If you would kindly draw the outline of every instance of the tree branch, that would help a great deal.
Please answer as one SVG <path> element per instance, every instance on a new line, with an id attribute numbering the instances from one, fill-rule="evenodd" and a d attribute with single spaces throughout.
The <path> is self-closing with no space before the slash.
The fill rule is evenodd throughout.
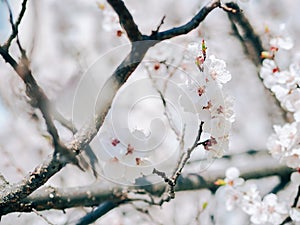
<path id="1" fill-rule="evenodd" d="M 134 21 L 132 16 L 131 13 L 130 13 L 122 0 L 107 0 L 107 1 L 112 7 L 118 15 L 119 17 L 119 21 L 121 25 L 125 30 L 129 39 L 131 42 L 140 41 L 142 40 L 142 35 L 138 28 L 138 27 Z"/>
<path id="2" fill-rule="evenodd" d="M 80 153 L 82 149 L 86 148 L 90 142 L 95 136 L 103 123 L 106 116 L 109 110 L 114 97 L 118 90 L 122 86 L 137 67 L 145 55 L 148 49 L 163 40 L 187 33 L 196 28 L 214 8 L 219 7 L 220 2 L 216 0 L 211 2 L 200 10 L 198 14 L 189 22 L 185 25 L 149 36 L 142 35 L 129 12 L 122 1 L 118 0 L 108 0 L 120 18 L 120 22 L 126 31 L 129 38 L 132 43 L 132 49 L 128 55 L 118 67 L 107 81 L 102 91 L 106 94 L 97 105 L 97 114 L 77 132 L 71 141 L 64 146 L 60 143 L 56 128 L 48 111 L 49 105 L 49 100 L 36 82 L 28 66 L 30 64 L 24 56 L 19 64 L 13 59 L 6 49 L 0 46 L 0 53 L 6 62 L 10 64 L 25 83 L 27 95 L 31 98 L 32 104 L 37 106 L 41 111 L 44 117 L 48 131 L 52 136 L 54 143 L 55 151 L 60 153 L 53 156 L 40 165 L 32 172 L 20 182 L 7 188 L 0 193 L 0 214 L 4 214 L 11 209 L 18 209 L 20 201 L 44 184 L 51 177 L 69 162 L 79 165 L 78 160 L 74 155 Z M 149 41 L 137 42 L 132 42 L 143 39 Z M 27 209 L 31 205 L 26 203 Z M 20 22 L 23 15 L 20 15 Z M 68 207 L 72 205 L 68 203 Z"/>
<path id="3" fill-rule="evenodd" d="M 106 201 L 100 204 L 97 208 L 80 219 L 76 224 L 77 225 L 86 225 L 90 224 L 94 222 L 99 218 L 111 210 L 117 207 L 123 203 L 125 202 L 123 201 L 115 201 L 109 200 L 111 201 Z"/>
<path id="4" fill-rule="evenodd" d="M 19 203 L 19 201 L 23 199 L 29 195 L 43 184 L 53 175 L 59 171 L 64 165 L 61 161 L 59 161 L 55 158 L 51 157 L 37 168 L 21 181 L 19 183 L 12 185 L 8 185 L 2 189 L 0 193 L 0 216 L 10 207 L 15 208 Z"/>
<path id="5" fill-rule="evenodd" d="M 181 26 L 170 29 L 165 31 L 159 32 L 155 32 L 148 36 L 148 39 L 152 40 L 156 40 L 160 41 L 168 39 L 188 33 L 199 26 L 199 25 L 214 8 L 220 7 L 220 0 L 213 0 L 210 2 L 199 11 L 190 21 L 185 24 Z"/>
<path id="6" fill-rule="evenodd" d="M 23 0 L 20 13 L 19 14 L 17 21 L 14 23 L 13 24 L 11 9 L 10 11 L 9 5 L 7 1 L 5 1 L 9 9 L 10 13 L 10 17 L 12 29 L 12 32 L 5 44 L 4 43 L 3 47 L 7 52 L 9 48 L 11 44 L 11 43 L 16 36 L 17 38 L 18 32 L 18 28 L 20 24 L 25 13 L 26 9 L 27 0 Z"/>
<path id="7" fill-rule="evenodd" d="M 51 209 L 58 209 L 62 210 L 67 208 L 78 207 L 82 206 L 87 207 L 97 206 L 103 202 L 108 201 L 115 201 L 126 200 L 131 201 L 124 192 L 123 187 L 118 187 L 110 188 L 109 186 L 105 185 L 94 184 L 89 186 L 77 188 L 52 188 L 50 187 L 41 189 L 19 202 L 0 209 L 3 215 L 13 212 L 30 212 L 34 209 L 39 211 Z M 242 174 L 240 176 L 246 179 L 258 179 L 270 176 L 278 176 L 281 178 L 290 176 L 293 170 L 277 163 L 277 161 L 270 156 L 267 151 L 251 155 L 247 154 L 245 156 L 245 161 L 249 161 L 253 162 L 251 165 L 239 164 L 241 157 L 240 153 L 236 156 L 232 156 L 230 160 L 223 159 L 227 162 L 228 166 L 238 166 Z M 212 170 L 212 169 L 201 174 L 184 174 L 180 175 L 176 184 L 175 191 L 183 191 L 204 189 L 208 189 L 215 193 L 218 187 L 214 183 L 217 179 L 224 178 L 224 170 Z M 166 183 L 162 182 L 161 183 L 153 184 L 149 186 L 137 187 L 138 189 L 142 188 L 154 197 L 159 196 L 165 191 Z"/>
<path id="8" fill-rule="evenodd" d="M 231 2 L 226 4 L 227 8 L 232 9 L 235 11 L 231 11 L 227 9 L 227 14 L 232 24 L 232 29 L 233 27 L 234 32 L 239 38 L 246 52 L 249 56 L 250 58 L 256 66 L 260 66 L 262 62 L 261 53 L 264 49 L 261 42 L 260 38 L 255 32 L 249 21 L 246 17 L 243 12 L 236 3 Z"/>

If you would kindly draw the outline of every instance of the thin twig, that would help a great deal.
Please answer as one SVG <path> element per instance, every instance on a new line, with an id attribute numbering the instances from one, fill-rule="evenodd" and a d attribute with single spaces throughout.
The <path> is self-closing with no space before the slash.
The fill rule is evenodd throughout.
<path id="1" fill-rule="evenodd" d="M 181 174 L 183 169 L 190 158 L 191 154 L 196 147 L 197 149 L 198 144 L 200 140 L 203 129 L 204 122 L 201 121 L 198 132 L 197 136 L 194 143 L 187 151 L 182 154 L 179 160 L 179 162 L 172 176 L 171 177 L 167 177 L 166 173 L 162 171 L 160 171 L 154 168 L 153 173 L 154 174 L 156 174 L 164 179 L 164 182 L 168 184 L 165 191 L 168 193 L 167 197 L 163 196 L 160 200 L 158 204 L 161 205 L 165 202 L 167 202 L 175 198 L 175 188 L 178 178 Z"/>
<path id="2" fill-rule="evenodd" d="M 159 31 L 161 27 L 164 23 L 164 21 L 166 17 L 165 15 L 164 15 L 160 22 L 160 23 L 155 31 L 152 31 L 152 35 L 153 35 L 159 32 Z"/>
<path id="3" fill-rule="evenodd" d="M 18 32 L 18 28 L 20 24 L 25 13 L 26 9 L 27 0 L 23 0 L 22 5 L 22 7 L 17 20 L 15 23 L 13 23 L 12 12 L 10 8 L 9 4 L 7 0 L 5 0 L 6 3 L 9 10 L 10 18 L 10 22 L 12 26 L 12 32 L 5 44 L 4 43 L 3 47 L 7 52 L 9 48 L 11 44 L 11 43 L 16 36 L 17 38 Z"/>
<path id="4" fill-rule="evenodd" d="M 167 102 L 164 96 L 165 92 L 160 90 L 157 85 L 155 80 L 152 75 L 148 67 L 146 67 L 146 71 L 148 72 L 148 75 L 151 81 L 153 86 L 159 95 L 163 105 L 164 109 L 164 114 L 168 121 L 170 127 L 176 136 L 178 141 L 179 139 L 180 141 L 181 136 L 180 132 L 176 127 L 172 118 L 171 114 L 168 109 Z M 171 78 L 172 76 L 173 75 L 169 75 L 167 79 L 167 80 Z M 167 82 L 166 80 L 165 83 Z"/>

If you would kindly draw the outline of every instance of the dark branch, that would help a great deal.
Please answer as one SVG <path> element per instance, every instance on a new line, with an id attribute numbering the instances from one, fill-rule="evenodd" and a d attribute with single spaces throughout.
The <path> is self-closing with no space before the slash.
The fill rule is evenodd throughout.
<path id="1" fill-rule="evenodd" d="M 155 33 L 155 32 L 147 38 L 153 40 L 158 40 L 160 41 L 168 39 L 188 33 L 199 26 L 199 25 L 214 8 L 220 7 L 220 0 L 213 0 L 201 9 L 189 22 L 181 26 L 173 28 L 169 30 L 164 31 Z"/>
<path id="2" fill-rule="evenodd" d="M 125 202 L 123 201 L 115 201 L 109 200 L 111 201 L 106 201 L 100 204 L 97 208 L 80 219 L 76 224 L 77 225 L 87 225 L 92 223 L 96 221 L 96 220 L 104 215 L 111 210 L 117 207 L 121 204 Z"/>
<path id="3" fill-rule="evenodd" d="M 293 203 L 292 207 L 296 207 L 298 203 L 300 195 L 300 186 L 298 186 L 298 190 L 295 198 Z"/>
<path id="4" fill-rule="evenodd" d="M 13 59 L 11 55 L 2 47 L 0 47 L 0 54 L 6 62 L 10 64 L 11 66 L 23 81 L 26 86 L 26 93 L 30 100 L 31 105 L 40 109 L 45 120 L 49 134 L 52 136 L 54 147 L 59 146 L 59 138 L 57 130 L 52 120 L 52 118 L 49 112 L 50 105 L 49 100 L 42 89 L 38 85 L 32 74 L 28 64 L 29 64 L 28 60 L 23 57 L 18 64 L 15 59 Z"/>
<path id="5" fill-rule="evenodd" d="M 119 17 L 119 22 L 126 32 L 128 37 L 131 42 L 140 41 L 142 40 L 142 35 L 138 28 L 138 27 L 134 21 L 132 16 L 131 13 L 130 13 L 122 0 L 107 0 L 107 1 L 112 7 L 118 15 Z"/>
<path id="6" fill-rule="evenodd" d="M 161 27 L 164 23 L 164 21 L 166 17 L 165 15 L 164 15 L 160 22 L 160 23 L 155 31 L 154 32 L 153 30 L 151 35 L 154 35 L 158 33 Z"/>
<path id="7" fill-rule="evenodd" d="M 232 11 L 228 11 L 228 16 L 232 24 L 233 29 L 235 33 L 239 38 L 242 42 L 244 48 L 246 52 L 250 57 L 254 64 L 257 66 L 261 65 L 262 62 L 261 53 L 264 50 L 259 36 L 256 34 L 253 28 L 248 20 L 242 11 L 236 3 L 230 2 L 225 5 L 229 8 L 234 10 Z"/>
<path id="8" fill-rule="evenodd" d="M 27 0 L 23 0 L 22 5 L 22 7 L 17 20 L 14 24 L 11 11 L 7 1 L 6 2 L 7 5 L 9 9 L 10 13 L 10 20 L 12 27 L 12 32 L 8 39 L 4 45 L 3 47 L 7 52 L 9 48 L 11 44 L 11 43 L 16 36 L 17 38 L 18 32 L 18 28 L 25 13 L 26 9 Z"/>

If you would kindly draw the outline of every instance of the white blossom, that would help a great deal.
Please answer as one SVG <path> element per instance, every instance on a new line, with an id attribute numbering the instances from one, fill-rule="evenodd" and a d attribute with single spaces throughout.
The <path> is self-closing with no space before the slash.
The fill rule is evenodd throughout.
<path id="1" fill-rule="evenodd" d="M 295 122 L 290 124 L 285 124 L 283 127 L 275 125 L 274 128 L 275 133 L 270 136 L 267 143 L 267 147 L 270 152 L 274 158 L 278 159 L 281 163 L 284 163 L 293 168 L 298 168 L 300 165 L 300 148 L 299 143 L 300 139 L 299 134 L 299 123 Z"/>
<path id="2" fill-rule="evenodd" d="M 265 59 L 263 62 L 262 69 L 261 67 L 260 73 L 260 77 L 263 78 L 263 81 L 264 85 L 268 88 L 272 88 L 277 82 L 277 80 L 276 75 L 280 72 L 276 70 L 277 66 L 274 61 L 275 60 Z"/>
<path id="3" fill-rule="evenodd" d="M 292 38 L 288 36 L 279 36 L 272 38 L 270 41 L 270 45 L 274 47 L 277 47 L 282 49 L 289 50 L 294 46 Z"/>
<path id="4" fill-rule="evenodd" d="M 279 224 L 286 218 L 288 211 L 287 206 L 283 203 L 279 203 L 277 197 L 277 195 L 271 193 L 271 194 L 266 195 L 262 201 L 255 204 L 255 211 L 251 216 L 251 221 L 255 224 L 263 224 L 267 223 L 276 224 L 274 225 Z"/>
<path id="5" fill-rule="evenodd" d="M 225 192 L 226 202 L 225 201 L 226 210 L 230 211 L 237 207 L 236 206 L 241 202 L 242 197 L 242 193 L 239 191 L 231 187 L 224 187 L 226 188 Z"/>
<path id="6" fill-rule="evenodd" d="M 300 166 L 300 148 L 297 148 L 293 149 L 285 154 L 281 161 L 287 165 L 288 167 L 295 168 L 299 168 Z"/>
<path id="7" fill-rule="evenodd" d="M 226 69 L 226 64 L 224 60 L 218 59 L 213 55 L 212 54 L 209 58 L 208 68 L 211 78 L 216 81 L 219 86 L 221 86 L 231 80 L 231 76 L 230 72 Z"/>
<path id="8" fill-rule="evenodd" d="M 239 186 L 243 184 L 244 183 L 244 179 L 243 179 L 239 177 L 240 173 L 240 171 L 235 167 L 231 167 L 226 170 L 226 178 L 224 180 L 228 185 L 233 186 Z"/>

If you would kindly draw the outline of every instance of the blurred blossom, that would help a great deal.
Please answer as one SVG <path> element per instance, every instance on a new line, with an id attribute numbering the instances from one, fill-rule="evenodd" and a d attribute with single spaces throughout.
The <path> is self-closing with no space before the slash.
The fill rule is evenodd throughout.
<path id="1" fill-rule="evenodd" d="M 253 204 L 254 208 L 254 212 L 251 216 L 251 221 L 255 224 L 264 224 L 268 223 L 276 225 L 281 224 L 284 219 L 286 218 L 288 211 L 287 206 L 283 203 L 279 203 L 276 195 L 271 193 L 271 194 L 266 195 L 263 200 L 264 201 L 258 202 L 255 203 L 257 204 Z"/>
<path id="2" fill-rule="evenodd" d="M 222 188 L 225 190 L 226 204 L 226 209 L 230 211 L 237 207 L 241 208 L 244 212 L 250 215 L 250 219 L 253 224 L 279 224 L 287 217 L 288 213 L 288 209 L 287 205 L 283 202 L 279 202 L 277 195 L 271 193 L 267 195 L 262 199 L 255 184 L 247 183 L 243 179 L 239 177 L 240 173 L 238 169 L 234 167 L 232 167 L 226 170 L 225 186 L 220 188 Z"/>
<path id="3" fill-rule="evenodd" d="M 293 42 L 291 38 L 292 37 L 275 37 L 270 40 L 270 45 L 276 47 L 287 50 L 290 50 L 293 46 Z"/>
<path id="4" fill-rule="evenodd" d="M 294 168 L 298 168 L 300 164 L 299 157 L 300 151 L 298 150 L 300 146 L 299 145 L 300 140 L 299 137 L 299 124 L 295 122 L 290 124 L 286 124 L 282 127 L 275 124 L 274 129 L 275 133 L 270 136 L 267 143 L 267 147 L 270 152 L 274 158 L 278 159 L 280 162 L 285 163 L 290 167 Z"/>
<path id="5" fill-rule="evenodd" d="M 286 28 L 286 24 L 280 24 L 279 29 L 277 29 L 275 33 L 271 39 L 270 38 L 269 44 L 273 47 L 279 48 L 280 49 L 289 50 L 293 48 L 294 44 L 292 39 L 289 35 Z"/>
<path id="6" fill-rule="evenodd" d="M 239 186 L 243 184 L 244 181 L 245 180 L 239 177 L 240 173 L 238 169 L 235 167 L 231 167 L 226 170 L 226 176 L 225 181 L 228 185 L 233 186 Z"/>

